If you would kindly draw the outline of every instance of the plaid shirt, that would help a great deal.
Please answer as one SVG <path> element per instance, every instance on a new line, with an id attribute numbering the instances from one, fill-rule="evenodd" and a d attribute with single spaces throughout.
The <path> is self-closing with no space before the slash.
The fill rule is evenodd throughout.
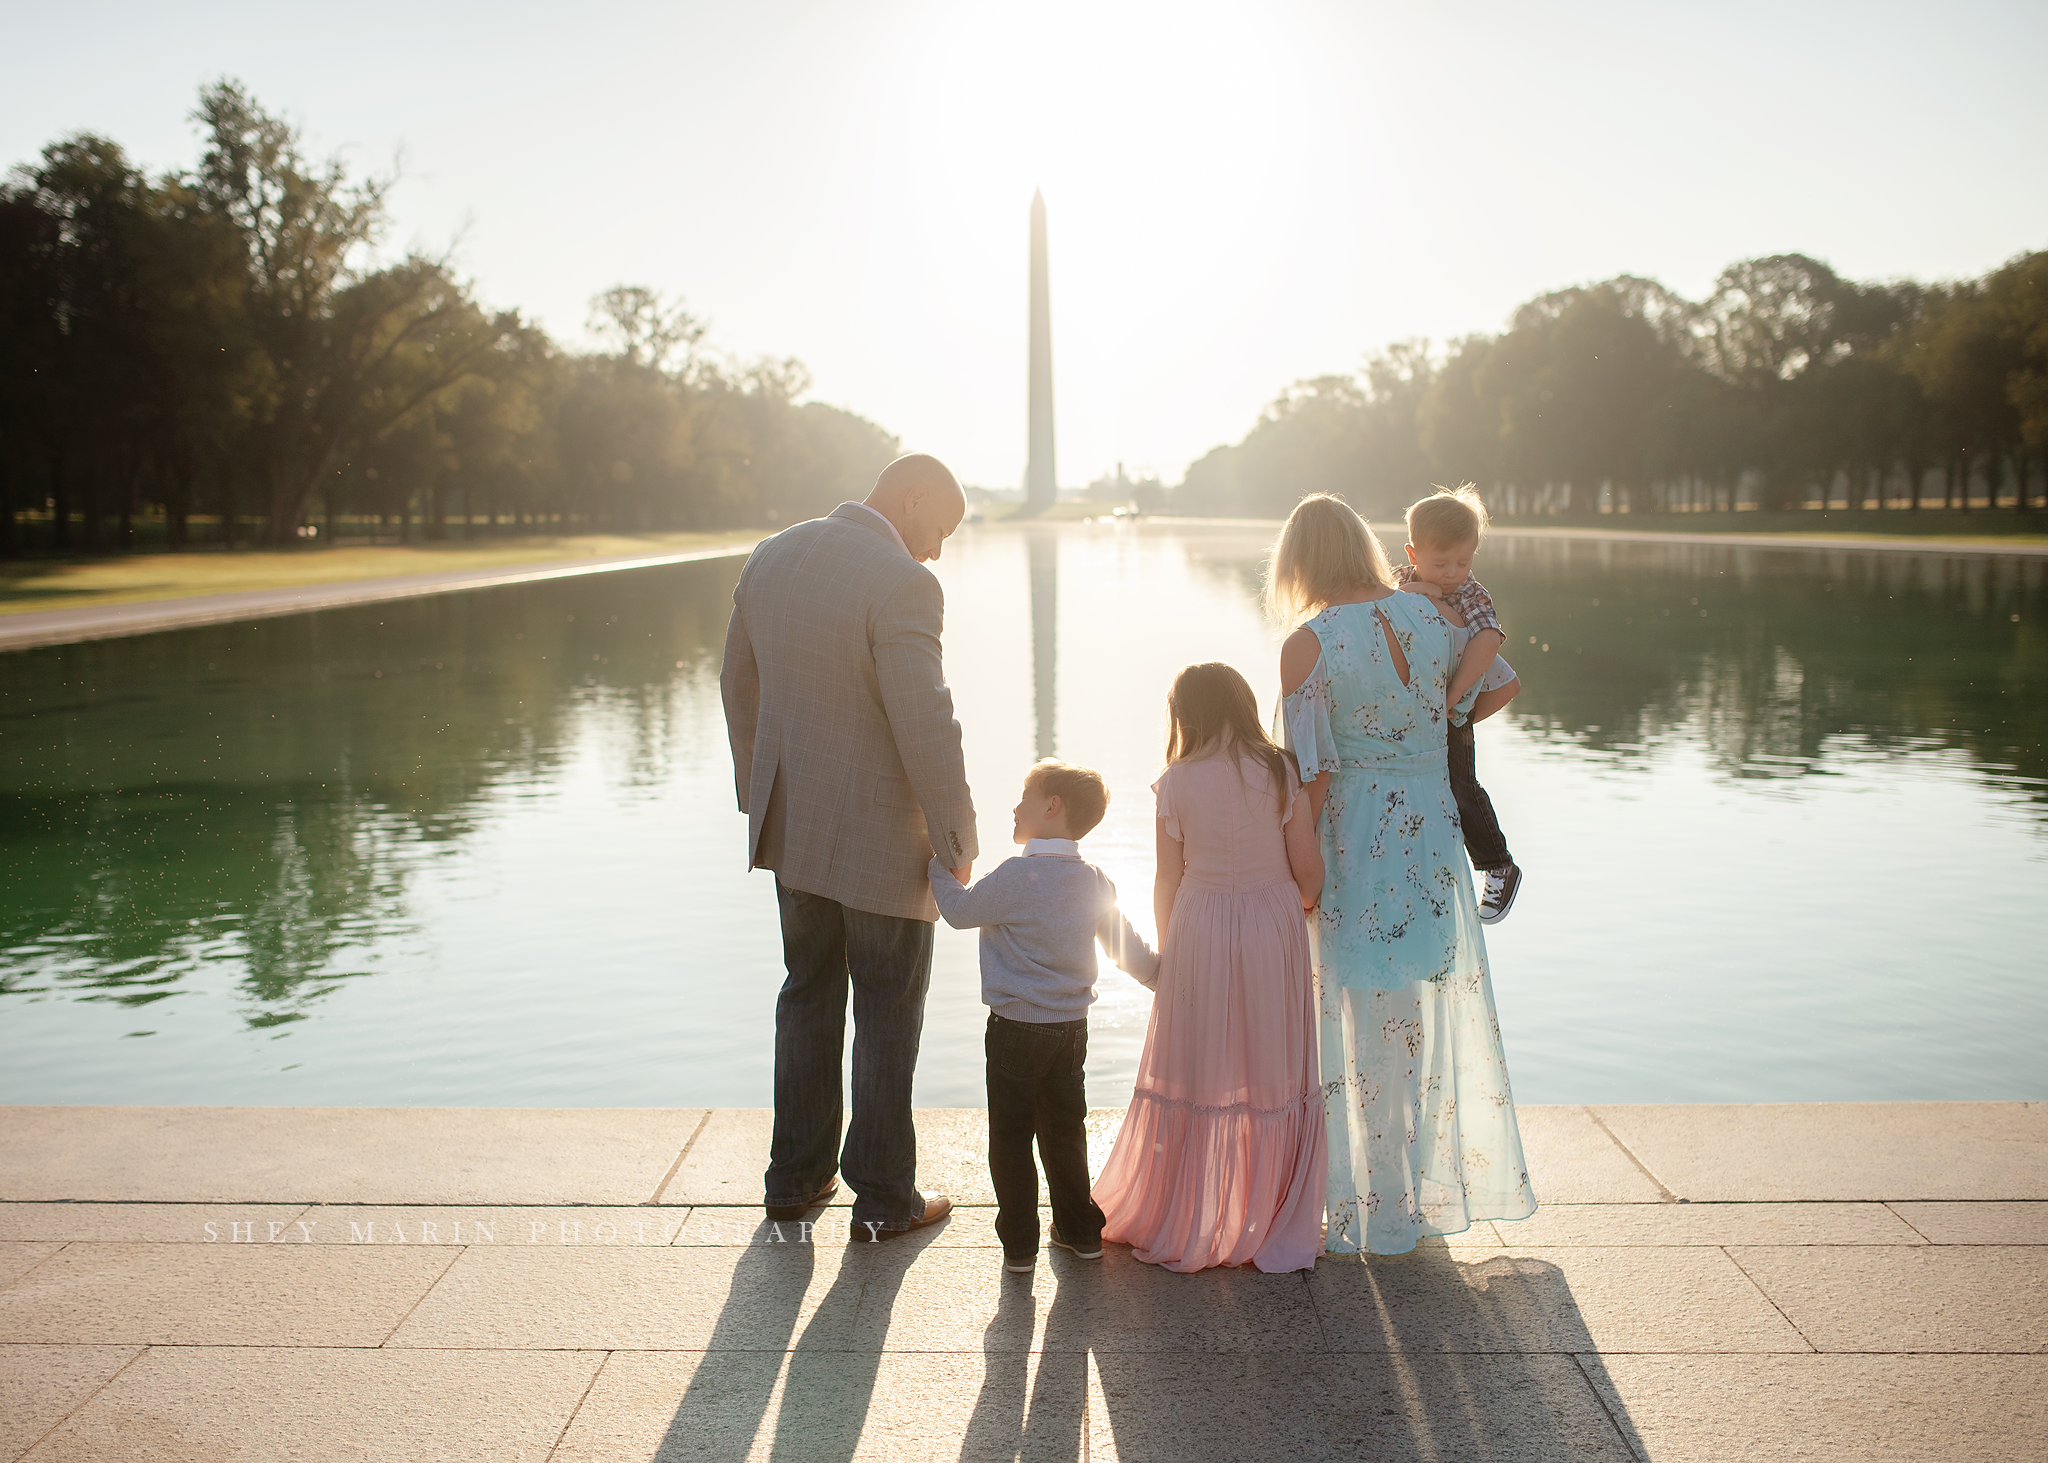
<path id="1" fill-rule="evenodd" d="M 1468 629 L 1475 631 L 1490 629 L 1504 634 L 1491 597 L 1480 582 L 1469 576 L 1461 584 L 1443 595 L 1444 602 L 1458 611 L 1462 616 Z M 1396 580 L 1404 586 L 1414 581 L 1418 576 L 1414 565 L 1404 564 L 1396 568 Z"/>

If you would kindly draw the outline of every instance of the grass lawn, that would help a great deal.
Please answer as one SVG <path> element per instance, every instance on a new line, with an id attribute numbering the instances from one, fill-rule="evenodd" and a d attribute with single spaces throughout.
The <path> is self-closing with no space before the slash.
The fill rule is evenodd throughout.
<path id="1" fill-rule="evenodd" d="M 268 589 L 295 587 L 551 561 L 661 554 L 728 545 L 749 546 L 763 535 L 754 529 L 727 532 L 549 537 L 401 546 L 391 545 L 282 550 L 157 552 L 89 558 L 0 561 L 0 614 Z"/>
<path id="2" fill-rule="evenodd" d="M 1832 539 L 1866 539 L 1876 542 L 1907 540 L 1957 544 L 2011 546 L 2048 545 L 2048 514 L 2017 515 L 2003 509 L 1993 513 L 1924 512 L 1916 515 L 1901 511 L 1762 512 L 1628 515 L 1609 514 L 1547 519 L 1496 517 L 1494 528 L 1564 535 L 1591 532 L 1620 535 L 1639 533 L 1753 536 L 1760 541 L 1808 537 Z"/>
<path id="3" fill-rule="evenodd" d="M 1597 527 L 1620 530 L 1721 533 L 1792 533 L 1834 536 L 1861 534 L 1913 537 L 1968 538 L 1990 541 L 2048 538 L 2048 515 L 2038 510 L 2016 514 L 2008 505 L 1993 509 L 1978 506 L 1967 512 L 1953 509 L 1928 508 L 1916 513 L 1900 509 L 1759 510 L 1748 508 L 1735 512 L 1583 514 L 1554 517 L 1548 522 L 1561 527 Z M 1504 526 L 1545 526 L 1545 518 L 1520 519 L 1501 517 L 1494 520 Z"/>
<path id="4" fill-rule="evenodd" d="M 1782 537 L 1867 538 L 1874 540 L 1923 539 L 1957 544 L 2048 545 L 2048 513 L 2014 514 L 2008 506 L 1994 511 L 1980 508 L 1968 513 L 1930 509 L 1915 513 L 1899 510 L 1755 511 L 1708 513 L 1575 514 L 1522 517 L 1496 516 L 1492 524 L 1499 529 L 1563 535 L 1651 533 L 1754 536 L 1761 541 Z M 1110 516 L 1111 504 L 1062 500 L 1036 521 L 1069 522 Z M 997 501 L 980 505 L 985 522 L 998 523 L 1023 518 L 1021 502 Z M 1373 521 L 1383 536 L 1401 534 L 1400 515 L 1390 514 Z M 1193 521 L 1278 525 L 1280 519 L 1202 520 Z M 1171 523 L 1178 517 L 1170 509 L 1151 517 Z"/>
<path id="5" fill-rule="evenodd" d="M 1009 520 L 1048 522 L 1078 522 L 1086 518 L 1109 517 L 1117 505 L 1069 500 L 1058 502 L 1034 518 L 1024 512 L 1026 505 L 1021 501 L 996 500 L 980 503 L 978 507 L 984 522 L 994 523 Z"/>

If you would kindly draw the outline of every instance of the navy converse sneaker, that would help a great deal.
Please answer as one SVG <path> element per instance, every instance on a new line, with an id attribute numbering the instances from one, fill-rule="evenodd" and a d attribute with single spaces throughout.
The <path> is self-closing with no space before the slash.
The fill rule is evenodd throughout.
<path id="1" fill-rule="evenodd" d="M 1486 924 L 1497 923 L 1506 917 L 1517 895 L 1522 878 L 1522 872 L 1518 865 L 1511 862 L 1503 868 L 1485 871 L 1484 885 L 1479 908 L 1479 919 Z"/>

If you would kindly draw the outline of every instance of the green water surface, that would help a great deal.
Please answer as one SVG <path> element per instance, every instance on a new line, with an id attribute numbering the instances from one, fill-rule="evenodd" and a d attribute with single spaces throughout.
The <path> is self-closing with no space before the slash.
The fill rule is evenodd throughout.
<path id="1" fill-rule="evenodd" d="M 769 876 L 746 874 L 715 680 L 736 558 L 0 656 L 0 1101 L 645 1105 L 765 1105 L 779 952 Z M 2036 898 L 2048 861 L 2042 558 L 1497 538 L 1477 565 L 1500 605 L 1525 694 L 1480 734 L 1480 768 L 1529 883 L 1489 945 L 1516 1095 L 1526 1101 L 2048 1098 L 2048 971 Z M 1088 846 L 1150 932 L 1150 782 L 1159 772 L 1165 684 L 1190 659 L 1238 663 L 1270 706 L 1278 651 L 1254 601 L 1267 530 L 1106 524 L 964 530 L 937 567 L 949 593 L 946 645 L 990 862 L 1025 766 L 1052 752 L 1103 768 L 1115 800 Z M 972 937 L 941 929 L 918 1101 L 980 1102 L 980 1012 Z M 1095 1102 L 1126 1100 L 1150 996 L 1113 970 L 1102 981 L 1089 1081 Z"/>

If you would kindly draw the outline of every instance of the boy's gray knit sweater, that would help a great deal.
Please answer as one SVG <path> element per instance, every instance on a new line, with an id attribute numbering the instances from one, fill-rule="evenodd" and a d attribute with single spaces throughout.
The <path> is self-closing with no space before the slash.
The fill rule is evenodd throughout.
<path id="1" fill-rule="evenodd" d="M 1075 854 L 1038 853 L 1005 861 L 967 889 L 934 857 L 928 872 L 941 915 L 955 928 L 979 928 L 983 1001 L 994 1013 L 1014 1021 L 1043 1024 L 1084 1018 L 1095 997 L 1095 942 L 1099 939 L 1116 964 L 1150 988 L 1157 982 L 1158 958 L 1118 911 L 1113 883 L 1097 868 Z"/>

